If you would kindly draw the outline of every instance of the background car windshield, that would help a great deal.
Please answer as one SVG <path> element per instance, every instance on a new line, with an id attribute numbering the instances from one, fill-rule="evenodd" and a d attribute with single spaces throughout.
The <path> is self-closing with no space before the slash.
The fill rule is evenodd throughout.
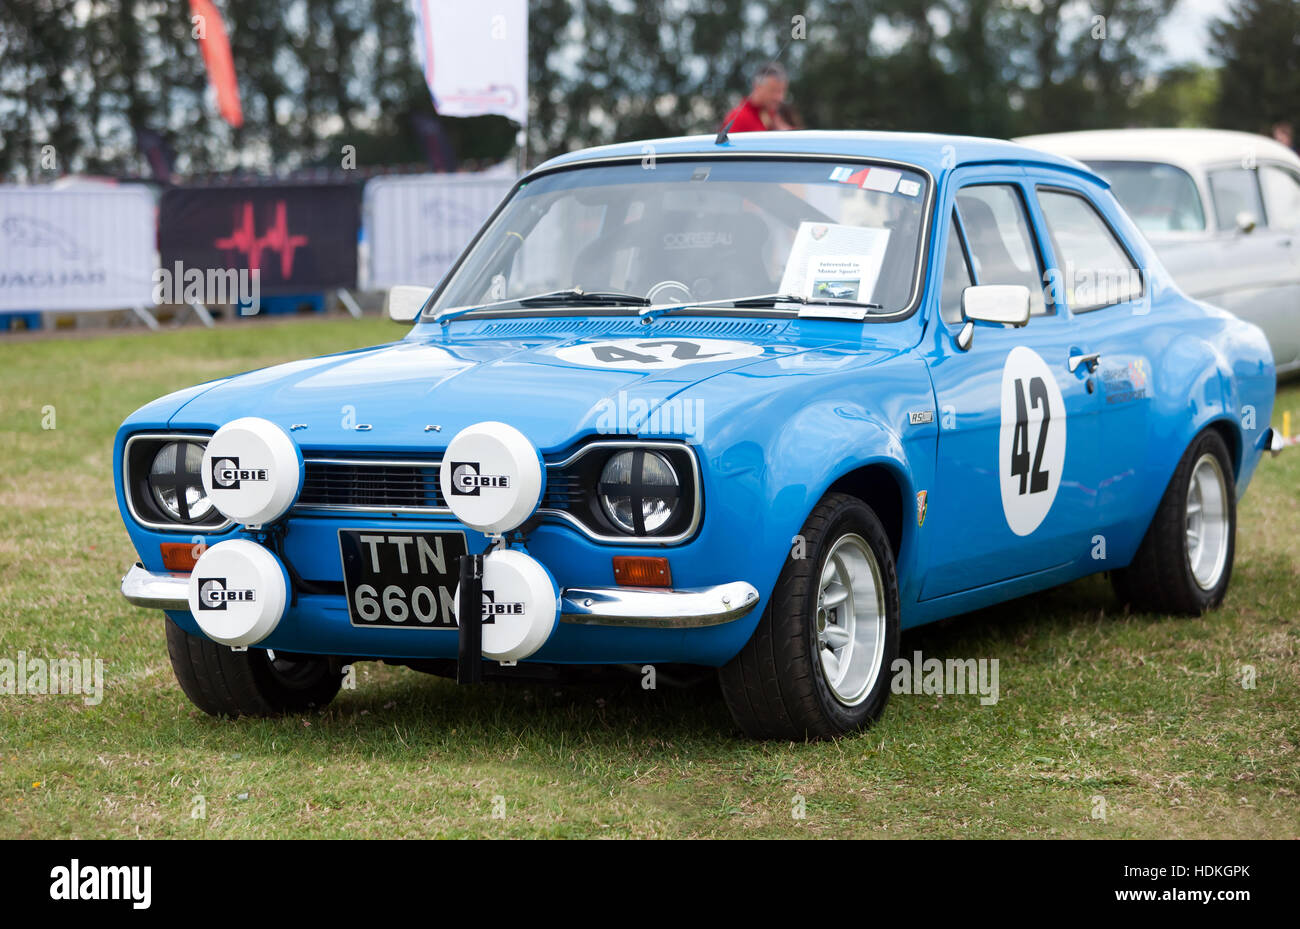
<path id="1" fill-rule="evenodd" d="M 580 168 L 546 174 L 520 188 L 479 240 L 430 311 L 496 302 L 578 287 L 589 293 L 614 291 L 648 297 L 655 302 L 705 301 L 779 292 L 880 304 L 879 313 L 899 312 L 911 304 L 927 189 L 924 174 L 899 168 L 812 160 L 662 159 L 652 162 Z"/>
<path id="2" fill-rule="evenodd" d="M 1090 165 L 1110 181 L 1113 193 L 1144 233 L 1203 231 L 1206 225 L 1204 210 L 1195 183 L 1188 173 L 1172 165 L 1161 163 L 1091 161 Z"/>

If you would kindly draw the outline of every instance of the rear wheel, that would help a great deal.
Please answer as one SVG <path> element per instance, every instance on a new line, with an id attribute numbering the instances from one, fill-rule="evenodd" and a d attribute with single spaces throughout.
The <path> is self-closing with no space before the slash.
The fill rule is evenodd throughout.
<path id="1" fill-rule="evenodd" d="M 751 737 L 799 740 L 837 736 L 865 726 L 879 716 L 889 695 L 887 670 L 899 651 L 899 601 L 893 552 L 883 527 L 871 508 L 855 497 L 833 492 L 821 500 L 803 527 L 804 558 L 788 558 L 770 601 L 749 643 L 718 673 L 722 692 L 737 724 Z"/>
<path id="2" fill-rule="evenodd" d="M 1234 476 L 1230 456 L 1223 438 L 1212 429 L 1199 435 L 1184 454 L 1162 498 L 1150 526 L 1131 565 L 1110 575 L 1118 598 L 1136 610 L 1198 615 L 1221 604 L 1230 580 L 1234 556 L 1236 521 Z"/>
<path id="3" fill-rule="evenodd" d="M 253 648 L 241 652 L 188 633 L 167 617 L 166 635 L 170 659 L 176 677 L 186 695 L 198 708 L 211 715 L 238 716 L 268 716 L 298 712 L 326 705 L 334 698 L 341 686 L 341 661 L 329 656 L 306 655 Z"/>

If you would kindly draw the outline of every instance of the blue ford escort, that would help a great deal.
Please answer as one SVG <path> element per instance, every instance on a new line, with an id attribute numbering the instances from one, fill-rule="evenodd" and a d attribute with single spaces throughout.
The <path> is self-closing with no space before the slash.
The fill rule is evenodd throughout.
<path id="1" fill-rule="evenodd" d="M 1273 436 L 1274 363 L 1261 330 L 1179 291 L 1100 177 L 1078 162 L 1002 141 L 921 134 L 802 132 L 671 139 L 571 152 L 525 175 L 439 284 L 390 291 L 388 314 L 413 326 L 398 342 L 233 376 L 168 395 L 134 412 L 119 430 L 114 454 L 118 503 L 140 560 L 121 582 L 129 602 L 165 611 L 170 659 L 185 694 L 212 715 L 273 714 L 323 705 L 339 691 L 341 666 L 379 659 L 469 682 L 588 665 L 683 663 L 714 668 L 738 727 L 755 738 L 833 737 L 870 723 L 885 707 L 900 631 L 1104 571 L 1134 609 L 1197 615 L 1221 603 L 1233 569 L 1236 504 Z"/>

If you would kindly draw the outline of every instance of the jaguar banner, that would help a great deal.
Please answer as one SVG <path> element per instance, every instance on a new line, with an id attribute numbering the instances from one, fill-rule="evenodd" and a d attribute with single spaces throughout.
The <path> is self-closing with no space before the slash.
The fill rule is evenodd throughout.
<path id="1" fill-rule="evenodd" d="M 357 286 L 357 247 L 360 224 L 361 187 L 353 184 L 304 184 L 195 187 L 172 188 L 163 195 L 159 211 L 159 245 L 162 269 L 177 276 L 214 270 L 247 271 L 257 276 L 261 294 L 300 294 Z"/>
<path id="2" fill-rule="evenodd" d="M 146 188 L 130 186 L 105 186 L 65 188 L 0 186 L 0 311 L 40 311 L 103 310 L 148 305 L 151 301 L 151 277 L 155 268 L 154 199 Z"/>

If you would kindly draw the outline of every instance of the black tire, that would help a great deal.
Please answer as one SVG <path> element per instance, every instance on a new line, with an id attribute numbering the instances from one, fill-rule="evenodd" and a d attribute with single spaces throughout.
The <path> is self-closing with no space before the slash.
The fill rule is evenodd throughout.
<path id="1" fill-rule="evenodd" d="M 341 662 L 334 657 L 277 653 L 273 662 L 265 649 L 254 648 L 241 652 L 188 633 L 167 617 L 166 634 L 169 655 L 176 678 L 187 697 L 201 710 L 213 716 L 269 716 L 300 712 L 327 705 L 341 687 Z"/>
<path id="2" fill-rule="evenodd" d="M 890 667 L 899 652 L 900 609 L 895 561 L 886 532 L 872 509 L 856 497 L 832 492 L 821 500 L 803 525 L 804 559 L 788 557 L 767 607 L 747 645 L 718 673 L 722 693 L 735 721 L 747 736 L 758 739 L 804 740 L 835 737 L 868 725 L 880 715 L 889 697 Z M 840 702 L 828 684 L 819 651 L 817 627 L 817 602 L 825 559 L 838 539 L 853 533 L 865 541 L 878 565 L 885 608 L 884 654 L 875 680 L 860 703 L 850 706 Z"/>
<path id="3" fill-rule="evenodd" d="M 1112 585 L 1120 601 L 1134 611 L 1191 615 L 1200 615 L 1220 605 L 1230 582 L 1235 550 L 1236 517 L 1234 473 L 1230 453 L 1221 435 L 1214 429 L 1199 434 L 1183 455 L 1163 495 L 1152 521 L 1132 562 L 1128 567 L 1110 573 Z M 1207 589 L 1197 582 L 1190 563 L 1187 542 L 1188 517 L 1187 504 L 1189 486 L 1196 463 L 1207 453 L 1217 459 L 1226 487 L 1226 505 L 1228 522 L 1226 561 L 1217 582 Z"/>

